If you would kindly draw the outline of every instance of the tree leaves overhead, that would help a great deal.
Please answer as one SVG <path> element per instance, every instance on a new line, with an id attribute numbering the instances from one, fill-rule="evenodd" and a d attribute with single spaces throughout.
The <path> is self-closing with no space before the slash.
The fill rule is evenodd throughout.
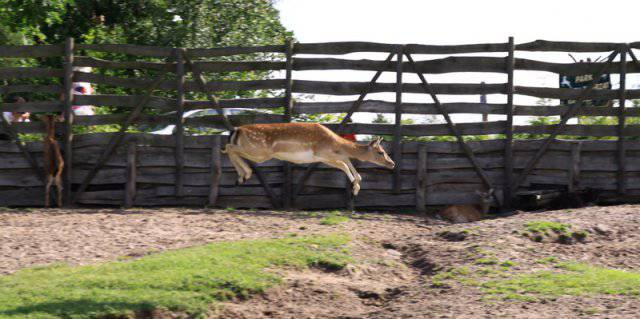
<path id="1" fill-rule="evenodd" d="M 283 27 L 279 20 L 279 14 L 270 0 L 245 1 L 241 0 L 142 0 L 138 1 L 116 0 L 0 0 L 0 44 L 26 44 L 59 43 L 67 37 L 74 37 L 78 42 L 91 43 L 121 43 L 181 47 L 210 47 L 236 45 L 282 44 L 292 34 Z"/>

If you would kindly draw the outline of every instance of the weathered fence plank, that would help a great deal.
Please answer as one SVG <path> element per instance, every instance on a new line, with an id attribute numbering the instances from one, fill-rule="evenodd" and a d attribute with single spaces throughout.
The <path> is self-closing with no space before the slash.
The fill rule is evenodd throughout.
<path id="1" fill-rule="evenodd" d="M 64 138 L 63 142 L 64 152 L 64 166 L 63 177 L 64 189 L 63 188 L 65 206 L 72 206 L 72 193 L 71 182 L 73 178 L 73 132 L 74 118 L 73 101 L 74 97 L 73 88 L 73 76 L 74 72 L 73 68 L 74 60 L 75 43 L 73 38 L 67 38 L 65 42 L 64 51 L 64 62 L 63 60 L 64 74 L 63 80 L 64 88 L 63 97 L 64 109 L 63 113 L 64 119 Z"/>
<path id="2" fill-rule="evenodd" d="M 293 91 L 297 93 L 308 93 L 338 95 L 356 95 L 363 91 L 370 84 L 367 82 L 334 82 L 316 81 L 298 80 L 294 82 Z M 474 95 L 485 93 L 490 94 L 506 93 L 506 86 L 503 84 L 487 84 L 483 85 L 477 84 L 453 83 L 436 83 L 431 85 L 433 92 L 437 94 Z M 393 83 L 377 83 L 370 89 L 369 93 L 390 92 L 395 92 L 397 86 Z M 408 93 L 423 93 L 422 87 L 416 83 L 405 83 L 402 87 L 403 92 Z"/>
<path id="3" fill-rule="evenodd" d="M 135 141 L 130 141 L 127 145 L 126 168 L 126 183 L 124 197 L 124 207 L 128 208 L 133 206 L 135 200 L 137 188 L 137 174 L 136 145 Z"/>

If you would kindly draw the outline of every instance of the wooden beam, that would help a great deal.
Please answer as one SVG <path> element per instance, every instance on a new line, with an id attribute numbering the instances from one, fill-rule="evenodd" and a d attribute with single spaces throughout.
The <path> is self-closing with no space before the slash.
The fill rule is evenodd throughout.
<path id="1" fill-rule="evenodd" d="M 519 186 L 525 179 L 545 153 L 554 139 L 563 131 L 566 126 L 568 119 L 572 117 L 578 108 L 579 109 L 584 103 L 584 97 L 580 96 L 576 99 L 577 103 L 573 104 L 566 113 L 561 116 L 561 120 L 559 124 L 555 126 L 551 134 L 543 143 L 541 147 L 534 156 L 527 164 L 525 168 L 516 179 L 514 184 L 511 189 L 516 192 Z M 598 73 L 594 74 L 593 79 L 588 87 L 581 92 L 586 95 L 594 89 L 596 83 L 596 79 L 598 79 L 607 71 L 608 67 L 618 54 L 617 50 L 609 55 L 607 61 Z"/>
<path id="2" fill-rule="evenodd" d="M 415 71 L 422 83 L 425 93 L 429 94 L 437 107 L 445 119 L 450 130 L 455 136 L 460 147 L 462 149 L 474 168 L 486 188 L 491 189 L 493 188 L 492 184 L 482 168 L 480 166 L 473 152 L 465 142 L 461 134 L 457 129 L 446 110 L 442 107 L 436 94 L 431 89 L 431 87 L 422 73 Z M 496 192 L 493 192 L 493 196 L 497 204 L 500 202 Z M 408 61 L 413 64 L 413 59 L 410 54 L 406 54 Z M 482 125 L 486 123 L 478 123 Z"/>
<path id="3" fill-rule="evenodd" d="M 364 89 L 360 94 L 357 100 L 352 104 L 347 113 L 341 122 L 334 131 L 340 134 L 340 133 L 349 121 L 354 112 L 361 106 L 366 96 L 374 86 L 377 81 L 381 75 L 383 71 L 377 71 Z M 318 163 L 314 163 L 309 166 L 303 175 L 299 180 L 294 190 L 293 197 L 294 201 L 298 195 L 304 188 L 304 186 L 307 180 L 311 175 L 313 171 L 318 165 Z M 386 63 L 390 63 L 392 59 L 395 54 L 391 52 L 388 56 L 385 61 Z"/>
<path id="4" fill-rule="evenodd" d="M 416 186 L 416 211 L 419 213 L 426 213 L 426 205 L 427 178 L 427 170 L 428 160 L 427 145 L 424 143 L 420 143 L 418 147 L 417 177 Z"/>
<path id="5" fill-rule="evenodd" d="M 625 196 L 627 189 L 626 159 L 625 138 L 626 140 L 625 133 L 626 120 L 625 115 L 626 91 L 626 69 L 627 53 L 631 49 L 626 45 L 622 45 L 620 49 L 620 61 L 621 63 L 620 78 L 618 117 L 617 133 L 618 133 L 617 147 L 618 147 L 617 153 L 618 167 L 618 193 Z"/>
<path id="6" fill-rule="evenodd" d="M 58 57 L 64 54 L 63 44 L 54 44 L 52 45 L 28 45 L 18 46 L 0 45 L 0 58 L 28 58 L 51 57 Z"/>
<path id="7" fill-rule="evenodd" d="M 285 122 L 291 122 L 292 113 L 293 113 L 294 102 L 292 96 L 293 80 L 292 75 L 294 60 L 293 62 L 294 48 L 295 43 L 290 38 L 286 44 L 286 60 L 285 65 L 286 69 L 285 78 L 285 103 L 284 118 Z M 282 195 L 282 207 L 285 209 L 290 209 L 293 202 L 292 198 L 293 186 L 292 163 L 288 162 L 284 162 L 283 171 L 284 169 L 284 175 Z"/>
<path id="8" fill-rule="evenodd" d="M 505 184 L 503 192 L 503 199 L 502 203 L 505 208 L 511 208 L 514 194 L 513 190 L 511 186 L 513 183 L 513 121 L 514 109 L 513 105 L 514 85 L 514 66 L 515 62 L 514 55 L 515 46 L 513 37 L 509 37 L 508 43 L 509 50 L 506 62 L 506 68 L 508 76 L 507 85 L 507 103 L 505 106 L 505 111 L 507 118 L 505 125 L 505 146 L 504 161 Z"/>
<path id="9" fill-rule="evenodd" d="M 306 93 L 336 95 L 355 95 L 366 90 L 370 93 L 395 92 L 396 88 L 395 83 L 376 83 L 373 86 L 366 82 L 345 82 L 319 81 L 297 80 L 293 87 L 293 92 L 298 93 Z M 489 94 L 506 94 L 506 84 L 484 84 L 486 85 L 463 83 L 438 83 L 431 84 L 433 92 L 437 94 L 466 95 L 477 95 L 482 93 Z M 419 83 L 405 83 L 402 90 L 406 93 L 423 93 L 423 89 Z"/>
<path id="10" fill-rule="evenodd" d="M 126 168 L 126 182 L 124 202 L 124 207 L 129 208 L 133 206 L 135 199 L 137 188 L 136 189 L 137 184 L 136 180 L 137 175 L 136 144 L 136 140 L 131 140 L 127 145 Z"/>
<path id="11" fill-rule="evenodd" d="M 567 180 L 568 188 L 568 192 L 573 193 L 577 191 L 580 187 L 580 183 L 581 151 L 583 142 L 579 141 L 571 142 L 571 161 L 569 162 L 568 173 L 568 182 Z"/>
<path id="12" fill-rule="evenodd" d="M 537 40 L 535 41 L 526 43 L 522 43 L 515 46 L 515 49 L 519 51 L 548 51 L 571 52 L 606 52 L 616 50 L 618 49 L 619 45 L 618 43 L 600 43 L 578 42 L 549 41 L 541 40 Z"/>
<path id="13" fill-rule="evenodd" d="M 393 147 L 392 154 L 393 152 L 393 158 L 396 165 L 394 169 L 393 189 L 396 194 L 400 193 L 401 188 L 402 156 L 401 141 L 402 143 L 402 125 L 401 121 L 402 117 L 402 111 L 401 107 L 402 103 L 403 76 L 403 70 L 402 66 L 403 60 L 404 49 L 402 46 L 396 55 L 396 81 L 395 114 L 394 128 Z"/>
<path id="14" fill-rule="evenodd" d="M 208 205 L 213 208 L 216 205 L 220 190 L 220 180 L 222 172 L 221 155 L 221 136 L 216 135 L 211 137 L 212 138 L 211 153 L 211 160 L 210 164 L 211 176 L 211 181 L 208 193 Z"/>
<path id="15" fill-rule="evenodd" d="M 174 54 L 176 62 L 176 99 L 176 105 L 175 124 L 176 128 L 174 133 L 174 137 L 176 141 L 174 150 L 176 170 L 176 196 L 179 197 L 184 196 L 184 122 L 185 82 L 185 69 L 184 58 L 185 49 L 175 49 Z"/>
<path id="16" fill-rule="evenodd" d="M 64 51 L 64 76 L 63 80 L 64 90 L 63 94 L 64 112 L 64 138 L 63 142 L 64 148 L 64 157 L 63 182 L 64 186 L 63 193 L 66 206 L 72 205 L 72 201 L 73 159 L 73 129 L 74 121 L 73 100 L 74 96 L 73 91 L 73 76 L 74 72 L 73 68 L 74 62 L 74 38 L 67 38 L 65 42 Z"/>

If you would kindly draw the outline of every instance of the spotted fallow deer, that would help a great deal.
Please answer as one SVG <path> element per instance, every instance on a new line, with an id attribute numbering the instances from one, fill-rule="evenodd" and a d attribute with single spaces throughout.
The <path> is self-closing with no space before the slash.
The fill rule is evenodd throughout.
<path id="1" fill-rule="evenodd" d="M 50 207 L 50 193 L 53 182 L 55 183 L 57 192 L 57 205 L 62 206 L 62 180 L 61 178 L 64 166 L 64 162 L 59 145 L 55 137 L 55 127 L 56 117 L 51 115 L 47 115 L 42 118 L 46 128 L 46 135 L 43 142 L 44 154 L 43 164 L 46 182 L 45 189 L 45 207 Z"/>
<path id="2" fill-rule="evenodd" d="M 437 214 L 443 219 L 454 223 L 463 223 L 477 221 L 485 218 L 490 208 L 491 201 L 492 197 L 493 189 L 491 189 L 487 192 L 475 191 L 479 198 L 479 204 L 455 205 L 449 206 Z"/>
<path id="3" fill-rule="evenodd" d="M 223 153 L 226 153 L 239 175 L 238 182 L 240 184 L 249 179 L 252 173 L 252 169 L 243 159 L 259 163 L 274 158 L 298 164 L 320 162 L 343 171 L 347 175 L 353 186 L 353 194 L 357 195 L 360 189 L 361 177 L 356 170 L 350 160 L 352 158 L 373 163 L 391 169 L 396 165 L 380 145 L 381 137 L 367 144 L 358 144 L 343 138 L 321 124 L 313 123 L 278 123 L 276 124 L 255 124 L 240 126 L 233 133 Z"/>

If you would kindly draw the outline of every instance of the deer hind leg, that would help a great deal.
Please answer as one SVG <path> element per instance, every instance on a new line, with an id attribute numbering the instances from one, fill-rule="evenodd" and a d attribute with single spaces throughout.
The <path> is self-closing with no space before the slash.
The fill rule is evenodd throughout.
<path id="1" fill-rule="evenodd" d="M 238 155 L 237 146 L 229 144 L 227 144 L 225 151 L 235 169 L 238 174 L 237 184 L 242 184 L 251 177 L 252 171 L 251 169 L 242 158 Z"/>
<path id="2" fill-rule="evenodd" d="M 323 161 L 324 164 L 334 167 L 343 171 L 347 176 L 352 183 L 353 185 L 353 194 L 355 197 L 359 193 L 360 187 L 360 179 L 362 178 L 356 179 L 356 178 L 349 167 L 349 165 L 343 161 L 337 160 L 333 161 Z M 359 178 L 359 173 L 358 176 Z"/>

